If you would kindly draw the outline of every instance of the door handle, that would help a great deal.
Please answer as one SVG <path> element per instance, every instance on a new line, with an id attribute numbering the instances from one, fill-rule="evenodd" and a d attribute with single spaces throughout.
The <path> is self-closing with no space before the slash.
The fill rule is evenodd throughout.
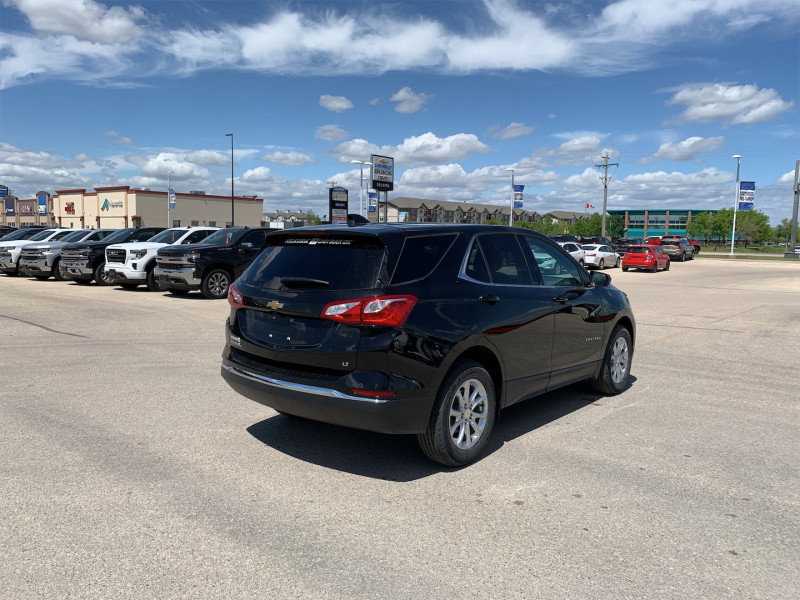
<path id="1" fill-rule="evenodd" d="M 500 297 L 493 294 L 486 294 L 480 297 L 479 296 L 479 301 L 493 305 L 500 301 Z"/>

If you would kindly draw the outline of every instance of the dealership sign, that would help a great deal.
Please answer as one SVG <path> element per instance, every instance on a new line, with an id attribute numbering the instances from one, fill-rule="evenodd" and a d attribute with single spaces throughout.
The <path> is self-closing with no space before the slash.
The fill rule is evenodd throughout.
<path id="1" fill-rule="evenodd" d="M 748 211 L 753 209 L 754 205 L 754 198 L 755 182 L 747 181 L 740 181 L 739 189 L 738 208 L 739 211 Z"/>
<path id="2" fill-rule="evenodd" d="M 342 187 L 334 187 L 329 189 L 329 212 L 331 224 L 347 224 L 348 206 L 348 190 Z"/>
<path id="3" fill-rule="evenodd" d="M 372 183 L 371 187 L 376 190 L 385 192 L 393 190 L 394 172 L 394 158 L 376 155 L 371 155 L 371 177 Z"/>
<path id="4" fill-rule="evenodd" d="M 107 197 L 101 206 L 101 211 L 108 211 L 112 208 L 122 208 L 124 203 L 120 200 L 116 201 L 109 201 Z"/>

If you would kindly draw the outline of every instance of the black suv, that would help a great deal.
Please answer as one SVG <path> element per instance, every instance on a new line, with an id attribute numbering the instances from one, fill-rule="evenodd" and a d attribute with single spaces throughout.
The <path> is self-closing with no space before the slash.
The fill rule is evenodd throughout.
<path id="1" fill-rule="evenodd" d="M 200 242 L 189 246 L 166 246 L 158 250 L 154 275 L 156 282 L 173 294 L 185 294 L 192 290 L 200 290 L 205 297 L 216 299 L 227 297 L 229 286 L 245 269 L 264 247 L 269 228 L 230 227 L 213 233 Z"/>
<path id="2" fill-rule="evenodd" d="M 221 374 L 231 387 L 243 395 L 283 413 L 377 432 L 417 434 L 422 451 L 433 460 L 452 467 L 475 461 L 486 448 L 498 410 L 522 400 L 587 378 L 601 394 L 616 394 L 627 388 L 635 336 L 635 321 L 626 295 L 611 285 L 609 276 L 600 272 L 589 273 L 555 243 L 536 232 L 500 226 L 427 224 L 372 224 L 353 227 L 319 226 L 269 233 L 265 250 L 230 287 L 228 301 L 232 308 L 227 322 Z"/>

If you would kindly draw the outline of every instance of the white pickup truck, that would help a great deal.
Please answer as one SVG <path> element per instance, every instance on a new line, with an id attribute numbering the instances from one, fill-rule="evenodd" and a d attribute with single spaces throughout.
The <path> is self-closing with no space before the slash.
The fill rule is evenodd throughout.
<path id="1" fill-rule="evenodd" d="M 105 251 L 106 260 L 104 270 L 105 274 L 112 285 L 117 284 L 125 288 L 132 288 L 145 283 L 152 291 L 160 291 L 164 289 L 156 280 L 153 275 L 153 270 L 156 264 L 155 259 L 159 248 L 170 245 L 194 244 L 201 241 L 220 228 L 216 227 L 182 227 L 166 229 L 145 242 L 138 242 L 115 244 L 108 246 Z"/>

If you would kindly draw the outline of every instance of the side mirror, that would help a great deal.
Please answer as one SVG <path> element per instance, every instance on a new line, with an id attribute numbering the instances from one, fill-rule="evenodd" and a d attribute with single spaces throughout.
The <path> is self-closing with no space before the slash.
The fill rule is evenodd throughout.
<path id="1" fill-rule="evenodd" d="M 603 287 L 608 286 L 611 282 L 611 276 L 603 272 L 599 271 L 592 271 L 591 282 L 594 287 Z"/>

